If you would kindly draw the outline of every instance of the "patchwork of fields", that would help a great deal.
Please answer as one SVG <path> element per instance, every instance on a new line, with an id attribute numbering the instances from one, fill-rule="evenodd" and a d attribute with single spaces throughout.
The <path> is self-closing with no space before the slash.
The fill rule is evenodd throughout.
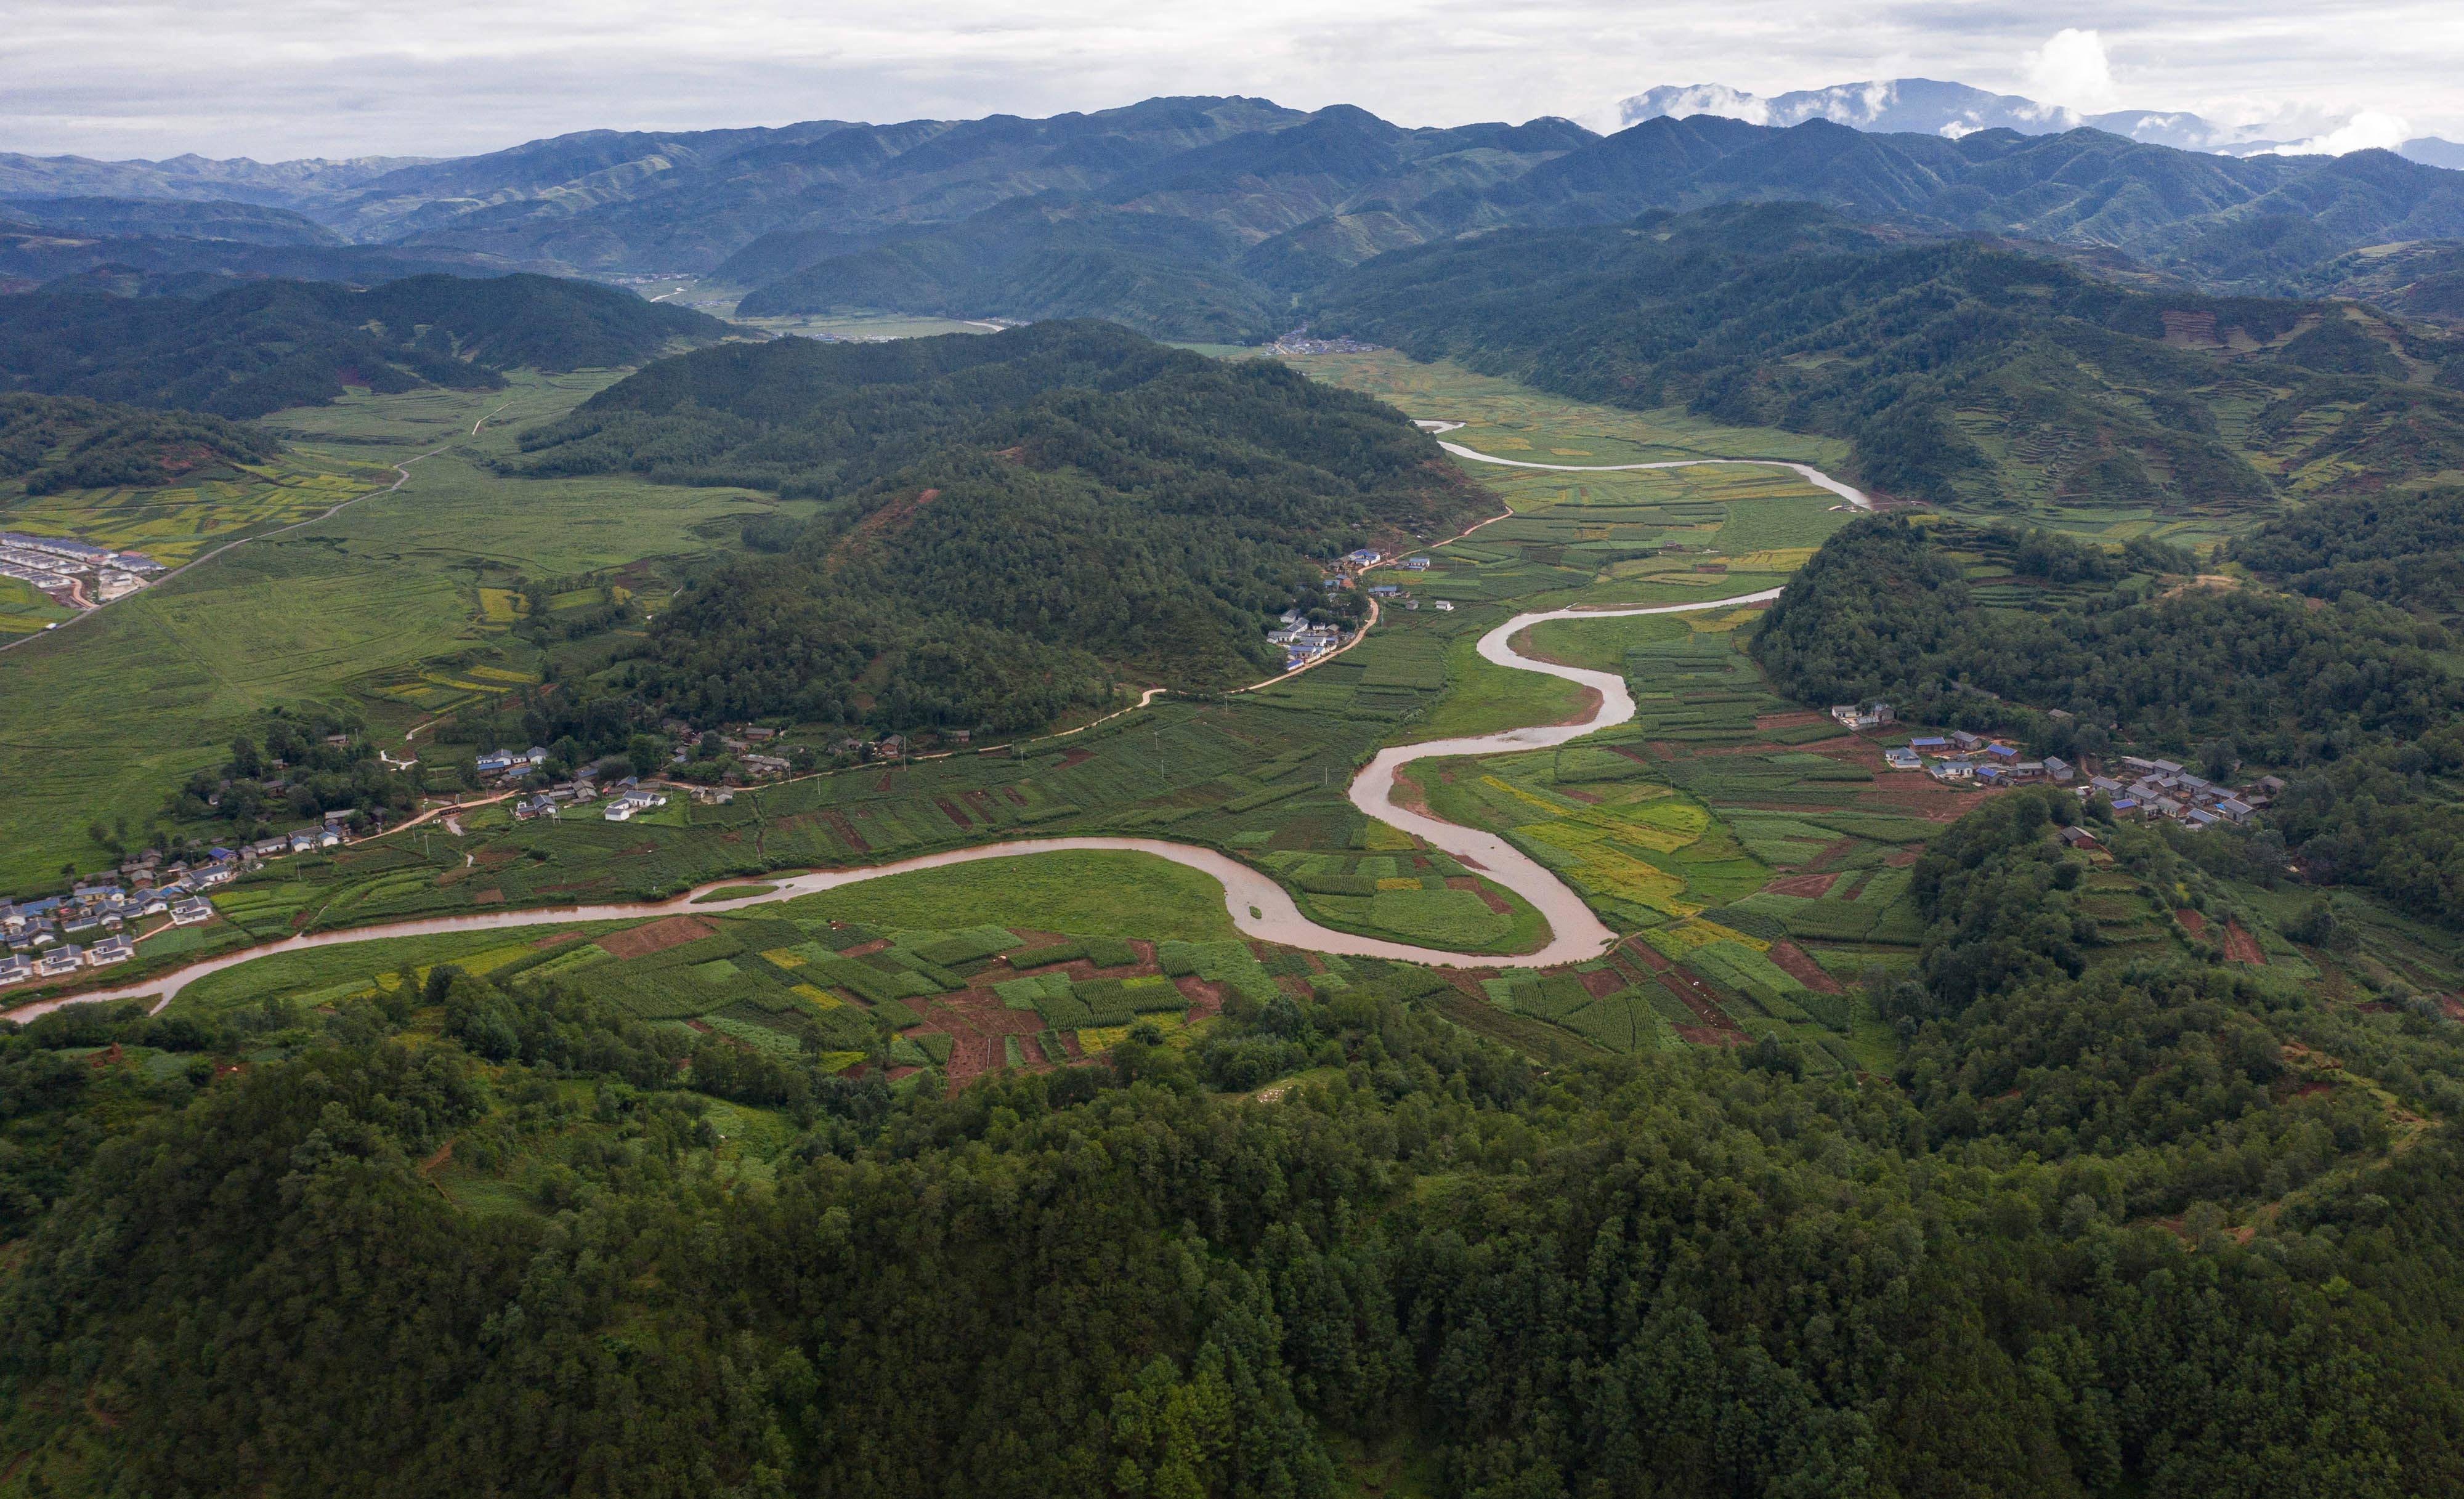
<path id="1" fill-rule="evenodd" d="M 1214 700 L 1168 699 L 1089 731 L 979 754 L 844 771 L 740 792 L 730 805 L 674 803 L 625 825 L 586 816 L 519 825 L 496 807 L 382 842 L 297 859 L 215 897 L 224 921 L 147 942 L 148 967 L 287 934 L 500 907 L 623 900 L 781 869 L 869 863 L 1023 833 L 1132 832 L 1217 847 L 1273 872 L 1312 919 L 1342 929 L 1463 951 L 1527 952 L 1546 934 L 1537 913 L 1466 866 L 1355 811 L 1343 794 L 1353 771 L 1381 745 L 1563 719 L 1585 706 L 1573 684 L 1480 660 L 1473 642 L 1515 611 L 1565 606 L 1682 602 L 1778 586 L 1846 518 L 1835 498 L 1780 471 L 1710 468 L 1594 475 L 1468 467 L 1512 514 L 1430 554 L 1432 568 L 1373 573 L 1408 590 L 1356 649 L 1292 679 Z M 1884 770 L 1878 746 L 1770 692 L 1741 649 L 1757 608 L 1547 625 L 1523 639 L 1533 655 L 1624 674 L 1639 707 L 1634 721 L 1551 751 L 1417 764 L 1409 784 L 1436 816 L 1497 832 L 1552 870 L 1627 939 L 1604 959 L 1553 974 L 1459 974 L 1423 997 L 1452 1021 L 1544 1059 L 1785 1036 L 1815 1065 L 1880 1070 L 1898 1046 L 1870 998 L 1908 968 L 1922 935 L 1907 883 L 1922 844 L 1983 795 Z M 218 1006 L 355 992 L 446 959 L 524 983 L 564 980 L 641 1017 L 759 1049 L 816 1049 L 849 1068 L 939 1066 L 957 1077 L 1090 1056 L 1140 1021 L 1187 1034 L 1230 994 L 1327 993 L 1375 966 L 1240 941 L 1203 877 L 1133 855 L 1076 854 L 968 866 L 800 899 L 750 915 L 671 918 L 647 930 L 583 926 L 540 946 L 471 937 L 355 947 L 247 965 L 191 989 L 179 1003 Z M 234 585 L 128 622 L 216 683 L 259 694 L 351 691 L 382 712 L 418 714 L 536 682 L 544 663 L 504 647 L 502 630 L 527 607 L 513 563 L 580 575 L 708 540 L 752 498 L 726 492 L 660 490 L 617 527 L 582 527 L 559 509 L 584 496 L 540 493 L 521 519 L 466 526 L 501 488 L 471 452 L 448 454 L 404 498 L 339 535 L 249 559 L 266 602 L 315 599 L 320 620 L 364 619 L 381 650 L 262 624 L 220 642 L 191 639 L 242 594 Z M 1349 355 L 1337 374 L 1394 392 L 1411 411 L 1474 421 L 1458 438 L 1568 462 L 1628 462 L 1714 452 L 1831 457 L 1820 442 L 1542 400 L 1477 377 Z M 313 413 L 322 441 L 392 451 L 483 416 L 436 394 Z M 2197 938 L 2165 898 L 2108 870 L 2087 897 L 2111 961 Z M 1955 555 L 1989 606 L 2036 607 L 2062 588 L 2017 576 L 1981 540 Z M 640 570 L 548 597 L 549 608 L 590 606 L 661 579 Z M 2255 905 L 2237 923 L 2272 962 L 2306 962 Z M 575 395 L 540 385 L 515 394 L 543 411 Z"/>
<path id="2" fill-rule="evenodd" d="M 294 480 L 250 491 L 265 524 L 329 508 L 337 484 L 441 447 L 397 493 L 371 498 L 324 522 L 243 547 L 114 605 L 93 620 L 11 652 L 0 682 L 0 781 L 12 789 L 0 810 L 0 891 L 34 890 L 69 862 L 89 869 L 101 856 L 83 829 L 125 821 L 141 836 L 163 817 L 165 796 L 193 772 L 219 764 L 233 736 L 274 706 L 350 700 L 393 733 L 458 702 L 539 677 L 542 654 L 510 634 L 511 614 L 489 599 L 524 580 L 627 570 L 642 586 L 664 587 L 655 571 L 731 542 L 745 517 L 778 508 L 777 500 L 748 491 L 655 486 L 626 478 L 506 482 L 485 467 L 527 425 L 568 408 L 615 377 L 605 373 L 518 379 L 511 390 L 363 396 L 270 419 L 295 445 L 285 460 Z M 126 545 L 142 513 L 99 501 L 86 514 L 98 539 Z M 43 623 L 41 611 L 0 593 L 0 615 Z"/>

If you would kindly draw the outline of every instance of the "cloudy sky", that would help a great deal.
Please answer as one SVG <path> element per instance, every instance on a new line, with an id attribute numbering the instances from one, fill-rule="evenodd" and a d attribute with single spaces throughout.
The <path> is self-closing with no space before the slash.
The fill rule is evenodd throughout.
<path id="1" fill-rule="evenodd" d="M 2122 106 L 2193 110 L 2226 124 L 2271 122 L 2273 134 L 2321 136 L 2368 112 L 2360 132 L 2464 135 L 2464 3 L 2410 0 L 2149 0 L 2047 8 L 2005 0 L 903 0 L 897 5 L 728 0 L 0 0 L 0 150 L 101 156 L 461 154 L 589 126 L 692 128 L 829 118 L 876 121 L 1097 108 L 1165 93 L 1253 94 L 1303 108 L 1346 101 L 1415 125 L 1562 114 L 1602 126 L 1616 99 L 1662 83 L 1719 82 L 1764 94 L 1896 75 L 1952 79 L 2090 110 Z"/>

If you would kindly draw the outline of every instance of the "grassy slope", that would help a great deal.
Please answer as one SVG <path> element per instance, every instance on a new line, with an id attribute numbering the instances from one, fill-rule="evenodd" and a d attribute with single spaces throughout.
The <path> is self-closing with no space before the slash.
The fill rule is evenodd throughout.
<path id="1" fill-rule="evenodd" d="M 399 492 L 364 500 L 329 521 L 238 550 L 114 606 L 91 621 L 11 653 L 0 681 L 0 779 L 13 793 L 0 807 L 0 890 L 35 886 L 72 860 L 92 869 L 103 856 L 82 832 L 90 820 L 150 826 L 165 792 L 195 770 L 218 764 L 231 738 L 256 714 L 277 703 L 344 696 L 352 682 L 468 650 L 490 637 L 476 596 L 483 570 L 551 575 L 708 549 L 698 527 L 733 533 L 732 518 L 773 503 L 745 491 L 666 488 L 610 477 L 509 484 L 487 473 L 478 460 L 511 447 L 521 426 L 566 409 L 614 377 L 607 374 L 521 379 L 508 391 L 354 398 L 332 408 L 280 413 L 273 424 L 292 434 L 303 465 L 388 465 L 438 447 Z M 496 411 L 474 439 L 471 424 Z"/>

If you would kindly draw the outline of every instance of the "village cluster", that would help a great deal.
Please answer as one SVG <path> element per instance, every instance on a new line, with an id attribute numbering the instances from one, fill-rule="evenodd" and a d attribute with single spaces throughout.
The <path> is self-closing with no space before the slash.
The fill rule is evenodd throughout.
<path id="1" fill-rule="evenodd" d="M 149 574 L 164 571 L 162 564 L 139 553 L 118 551 L 69 540 L 0 530 L 0 575 L 29 584 L 64 606 L 83 609 L 113 601 L 144 586 Z"/>
<path id="2" fill-rule="evenodd" d="M 629 776 L 602 783 L 590 769 L 582 770 L 571 781 L 548 786 L 517 801 L 512 812 L 517 821 L 529 821 L 539 817 L 559 817 L 566 808 L 598 805 L 600 815 L 608 821 L 622 822 L 669 801 L 663 792 L 644 788 L 639 777 Z M 484 781 L 514 783 L 535 773 L 550 759 L 550 750 L 536 745 L 526 751 L 493 750 L 478 757 L 476 767 Z"/>
<path id="3" fill-rule="evenodd" d="M 1296 671 L 1342 647 L 1348 634 L 1340 626 L 1312 624 L 1305 612 L 1296 608 L 1285 611 L 1276 627 L 1265 633 L 1269 643 L 1285 649 L 1287 672 Z M 1354 586 L 1357 576 L 1386 562 L 1383 553 L 1363 547 L 1347 554 L 1340 560 L 1339 570 L 1324 579 L 1324 587 L 1331 592 Z M 1402 608 L 1417 611 L 1421 606 L 1419 598 L 1406 594 L 1398 584 L 1371 584 L 1366 591 L 1374 599 L 1397 601 Z M 1427 557 L 1412 556 L 1390 564 L 1406 572 L 1423 572 L 1431 566 Z M 1436 611 L 1453 611 L 1455 604 L 1441 599 L 1432 606 Z"/>
<path id="4" fill-rule="evenodd" d="M 2192 774 L 2178 762 L 2126 755 L 2116 757 L 2114 768 L 2127 773 L 2128 779 L 2090 771 L 2082 782 L 2081 769 L 2056 756 L 2029 761 L 2010 740 L 1956 731 L 1947 736 L 1918 736 L 1883 751 L 1886 763 L 1894 770 L 1924 772 L 1944 783 L 1995 786 L 2048 783 L 2072 786 L 2082 801 L 2101 794 L 2119 816 L 2168 821 L 2194 831 L 2222 823 L 2243 824 L 2283 790 L 2285 783 L 2272 774 L 2233 788 Z M 1832 717 L 1853 731 L 1892 726 L 1897 716 L 1888 703 L 1869 702 L 1832 707 Z"/>
<path id="5" fill-rule="evenodd" d="M 204 893 L 234 878 L 256 861 L 248 851 L 215 848 L 203 860 L 164 862 L 159 853 L 143 856 L 122 867 L 121 879 L 77 884 L 68 894 L 23 901 L 0 900 L 0 938 L 7 946 L 0 958 L 0 987 L 67 976 L 83 969 L 108 967 L 136 956 L 130 927 L 149 917 L 162 917 L 165 925 L 191 926 L 211 920 L 215 912 Z"/>

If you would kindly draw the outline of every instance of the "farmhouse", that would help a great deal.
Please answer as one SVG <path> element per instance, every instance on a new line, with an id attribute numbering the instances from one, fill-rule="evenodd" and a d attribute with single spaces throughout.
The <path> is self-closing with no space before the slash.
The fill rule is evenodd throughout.
<path id="1" fill-rule="evenodd" d="M 34 976 L 34 966 L 25 959 L 14 955 L 0 956 L 0 986 L 24 982 Z"/>
<path id="2" fill-rule="evenodd" d="M 622 822 L 628 821 L 639 812 L 667 804 L 668 799 L 664 794 L 636 789 L 627 791 L 610 800 L 602 814 L 607 821 Z"/>
<path id="3" fill-rule="evenodd" d="M 191 897 L 171 905 L 168 913 L 173 924 L 182 926 L 199 924 L 210 920 L 214 913 L 210 903 L 200 897 Z"/>
<path id="4" fill-rule="evenodd" d="M 95 944 L 87 950 L 86 960 L 90 966 L 99 967 L 126 960 L 135 956 L 133 945 L 125 936 L 114 936 Z"/>
<path id="5" fill-rule="evenodd" d="M 1829 712 L 1833 718 L 1852 730 L 1862 730 L 1890 724 L 1895 721 L 1894 711 L 1888 703 L 1877 700 L 1859 704 L 1834 705 Z"/>

